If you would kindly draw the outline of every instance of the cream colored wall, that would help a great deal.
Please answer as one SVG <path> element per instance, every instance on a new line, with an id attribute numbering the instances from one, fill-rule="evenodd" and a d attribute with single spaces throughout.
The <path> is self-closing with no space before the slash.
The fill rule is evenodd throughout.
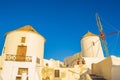
<path id="1" fill-rule="evenodd" d="M 92 67 L 92 63 L 97 63 L 103 60 L 104 58 L 97 57 L 91 58 L 93 57 L 84 57 L 85 62 L 87 66 L 91 71 Z"/>
<path id="2" fill-rule="evenodd" d="M 50 60 L 44 59 L 43 64 L 43 66 L 46 66 L 46 63 L 48 63 L 48 66 L 52 68 L 59 68 L 61 63 L 62 66 L 63 64 L 64 63 L 57 60 L 51 59 Z"/>
<path id="3" fill-rule="evenodd" d="M 0 56 L 0 68 L 2 66 L 1 62 L 2 58 L 2 56 Z"/>
<path id="4" fill-rule="evenodd" d="M 112 60 L 112 64 L 114 65 L 118 65 L 119 67 L 120 63 L 120 57 L 115 56 L 111 56 Z"/>
<path id="5" fill-rule="evenodd" d="M 4 60 L 3 56 L 0 56 L 0 74 L 3 69 Z"/>
<path id="6" fill-rule="evenodd" d="M 0 74 L 1 72 L 3 63 L 2 62 L 2 56 L 0 56 Z"/>
<path id="7" fill-rule="evenodd" d="M 111 55 L 112 63 L 112 71 L 111 69 L 112 76 L 112 80 L 120 80 L 120 73 L 119 75 L 120 69 L 120 57 L 112 56 Z"/>
<path id="8" fill-rule="evenodd" d="M 80 76 L 79 74 L 72 73 L 74 72 L 78 72 L 77 73 L 81 70 L 79 69 L 78 71 L 76 67 L 76 71 L 75 68 L 60 68 L 60 73 L 61 71 L 60 76 L 61 80 L 77 80 L 81 77 Z M 71 72 L 72 70 L 73 72 Z"/>
<path id="9" fill-rule="evenodd" d="M 41 36 L 37 34 L 32 32 L 20 31 L 14 31 L 12 32 L 11 32 L 7 34 L 4 46 L 5 48 L 3 52 L 6 54 L 12 54 L 16 55 L 18 45 L 23 45 L 27 46 L 27 51 L 26 56 L 36 56 L 42 59 L 44 55 L 44 45 L 45 39 Z M 26 42 L 25 43 L 21 43 L 21 37 L 26 37 Z"/>
<path id="10" fill-rule="evenodd" d="M 98 75 L 102 76 L 106 79 L 108 80 L 112 80 L 112 76 L 111 78 L 112 74 L 111 72 L 112 70 L 112 62 L 111 57 L 109 57 L 100 62 L 92 65 L 92 73 Z"/>
<path id="11" fill-rule="evenodd" d="M 16 80 L 16 77 L 19 76 L 21 77 L 21 75 L 18 75 L 18 68 L 28 68 L 28 75 L 27 75 L 29 79 L 30 80 L 40 80 L 39 77 L 37 70 L 39 71 L 40 71 L 40 69 L 38 70 L 37 67 L 39 66 L 36 66 L 36 61 L 35 63 L 36 57 L 33 57 L 32 60 L 34 62 L 22 62 L 8 61 L 4 61 L 3 69 L 1 73 L 1 75 L 3 79 L 4 80 Z"/>
<path id="12" fill-rule="evenodd" d="M 83 38 L 81 41 L 82 55 L 84 57 L 102 57 L 103 59 L 103 56 L 104 58 L 102 49 L 101 45 L 100 40 L 98 36 L 90 36 Z M 93 43 L 94 41 L 95 45 L 93 47 Z"/>
<path id="13" fill-rule="evenodd" d="M 81 54 L 83 53 L 79 52 L 77 54 L 76 52 L 73 56 L 69 56 L 65 58 L 64 59 L 64 63 L 67 64 L 72 65 L 76 65 L 77 63 L 78 58 L 82 58 Z"/>
<path id="14" fill-rule="evenodd" d="M 81 76 L 84 72 L 85 74 L 85 77 L 87 77 L 82 80 L 92 80 L 89 76 L 88 78 L 89 75 L 86 76 L 87 73 L 85 73 L 88 69 L 85 65 L 76 65 L 72 68 L 57 68 L 45 67 L 47 68 L 44 67 L 42 68 L 46 70 L 46 73 L 44 70 L 43 75 L 45 78 L 46 74 L 48 76 L 50 77 L 50 80 L 79 80 L 80 78 L 80 74 Z M 54 72 L 55 70 L 59 70 L 59 75 L 60 73 L 59 77 L 55 77 L 55 73 Z M 48 75 L 48 74 L 49 74 L 50 75 Z"/>
<path id="15" fill-rule="evenodd" d="M 79 53 L 79 54 L 75 54 L 74 56 L 69 57 L 65 58 L 66 61 L 65 62 L 66 64 L 69 64 L 72 65 L 74 63 L 74 64 L 77 64 L 77 60 L 79 56 L 80 58 L 84 58 L 85 62 L 88 68 L 91 70 L 91 65 L 92 65 L 92 63 L 97 63 L 103 60 L 104 59 L 104 57 L 82 57 L 78 55 L 82 55 Z M 68 59 L 68 60 L 67 59 Z M 72 63 L 71 62 L 72 62 Z M 71 64 L 70 63 L 71 63 Z M 82 64 L 82 63 L 81 64 Z"/>
<path id="16" fill-rule="evenodd" d="M 120 80 L 120 65 L 113 65 L 112 68 L 111 72 L 112 74 L 112 80 Z"/>

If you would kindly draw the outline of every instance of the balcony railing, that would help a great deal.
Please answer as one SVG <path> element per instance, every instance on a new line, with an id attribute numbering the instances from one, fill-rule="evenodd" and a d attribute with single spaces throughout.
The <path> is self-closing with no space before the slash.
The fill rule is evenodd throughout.
<path id="1" fill-rule="evenodd" d="M 32 62 L 32 56 L 22 56 L 18 55 L 6 54 L 6 61 L 19 61 L 28 62 Z"/>

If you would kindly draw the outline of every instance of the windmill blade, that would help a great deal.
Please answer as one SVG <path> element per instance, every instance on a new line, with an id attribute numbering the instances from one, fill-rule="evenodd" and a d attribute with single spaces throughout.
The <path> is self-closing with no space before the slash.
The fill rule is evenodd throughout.
<path id="1" fill-rule="evenodd" d="M 120 29 L 119 31 L 111 32 L 107 34 L 104 35 L 107 36 L 114 34 L 120 33 Z"/>
<path id="2" fill-rule="evenodd" d="M 106 57 L 110 56 L 109 55 L 107 44 L 106 40 L 102 40 L 101 38 L 102 45 L 106 54 Z"/>
<path id="3" fill-rule="evenodd" d="M 96 13 L 96 17 L 97 25 L 99 29 L 100 32 L 104 31 L 103 30 L 102 26 L 98 13 Z"/>
<path id="4" fill-rule="evenodd" d="M 105 40 L 105 33 L 104 35 L 102 25 L 98 14 L 99 13 L 96 13 L 96 17 L 97 25 L 99 29 L 100 33 L 100 35 L 102 46 L 106 54 L 106 56 L 109 56 L 108 47 L 107 46 L 107 42 Z"/>

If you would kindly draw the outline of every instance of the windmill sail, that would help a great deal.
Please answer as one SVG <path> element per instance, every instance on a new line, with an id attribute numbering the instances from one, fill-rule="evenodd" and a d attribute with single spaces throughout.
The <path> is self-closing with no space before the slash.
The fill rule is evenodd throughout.
<path id="1" fill-rule="evenodd" d="M 106 54 L 106 56 L 109 56 L 109 53 L 106 40 L 105 39 L 105 33 L 104 35 L 103 30 L 101 22 L 98 14 L 96 12 L 96 18 L 98 29 L 99 27 L 101 41 L 103 48 Z"/>
<path id="2" fill-rule="evenodd" d="M 110 56 L 109 55 L 107 44 L 106 40 L 100 40 L 102 41 L 102 45 L 106 53 L 106 56 Z"/>
<path id="3" fill-rule="evenodd" d="M 96 13 L 96 17 L 97 25 L 99 29 L 100 32 L 104 31 L 103 30 L 102 26 L 98 13 Z"/>

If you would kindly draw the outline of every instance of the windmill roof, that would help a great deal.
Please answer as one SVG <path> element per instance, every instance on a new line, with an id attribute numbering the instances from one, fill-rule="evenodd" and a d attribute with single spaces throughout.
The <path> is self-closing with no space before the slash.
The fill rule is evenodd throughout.
<path id="1" fill-rule="evenodd" d="M 93 33 L 88 31 L 82 38 L 84 38 L 90 36 L 96 36 L 98 35 L 94 34 Z"/>
<path id="2" fill-rule="evenodd" d="M 23 31 L 36 33 L 40 35 L 33 27 L 29 25 L 26 25 L 22 27 L 12 31 L 6 33 L 5 36 L 7 36 L 7 34 L 8 34 L 15 31 Z M 41 36 L 42 36 L 42 35 L 41 34 Z"/>
<path id="3" fill-rule="evenodd" d="M 25 26 L 24 26 L 20 28 L 15 30 L 16 31 L 28 31 L 40 34 L 32 27 L 33 26 L 27 25 Z"/>

